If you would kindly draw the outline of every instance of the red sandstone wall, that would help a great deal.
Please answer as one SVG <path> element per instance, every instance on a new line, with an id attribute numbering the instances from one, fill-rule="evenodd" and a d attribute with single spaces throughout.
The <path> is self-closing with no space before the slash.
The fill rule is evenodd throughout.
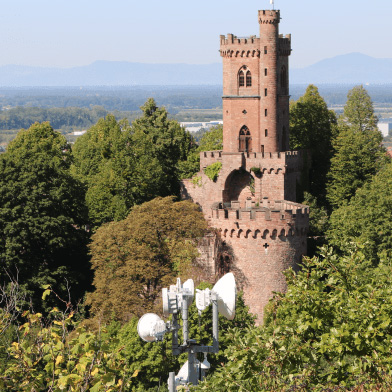
<path id="1" fill-rule="evenodd" d="M 260 142 L 259 133 L 260 125 L 259 121 L 260 115 L 259 111 L 260 107 L 258 98 L 236 98 L 231 97 L 229 98 L 223 97 L 223 139 L 224 151 L 231 152 L 238 152 L 239 148 L 239 133 L 243 125 L 246 125 L 251 133 L 252 139 L 252 151 L 260 151 Z"/>
<path id="2" fill-rule="evenodd" d="M 233 248 L 235 257 L 234 263 L 240 274 L 246 276 L 246 286 L 244 292 L 244 297 L 246 304 L 250 307 L 250 311 L 258 316 L 258 323 L 262 323 L 264 309 L 272 295 L 272 291 L 285 292 L 287 287 L 283 272 L 290 267 L 296 269 L 302 255 L 306 255 L 306 237 L 302 236 L 269 238 L 265 239 L 258 237 L 248 236 L 248 238 L 234 236 L 225 238 L 227 244 Z"/>

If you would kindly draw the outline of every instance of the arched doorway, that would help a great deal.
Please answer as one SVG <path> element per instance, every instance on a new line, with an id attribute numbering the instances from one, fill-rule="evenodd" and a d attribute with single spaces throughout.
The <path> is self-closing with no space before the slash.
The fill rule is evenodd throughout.
<path id="1" fill-rule="evenodd" d="M 254 187 L 255 182 L 253 177 L 250 173 L 243 169 L 235 170 L 227 177 L 225 182 L 225 186 L 223 194 L 223 202 L 227 203 L 233 201 L 239 201 L 244 202 L 248 199 L 254 197 L 255 190 Z"/>

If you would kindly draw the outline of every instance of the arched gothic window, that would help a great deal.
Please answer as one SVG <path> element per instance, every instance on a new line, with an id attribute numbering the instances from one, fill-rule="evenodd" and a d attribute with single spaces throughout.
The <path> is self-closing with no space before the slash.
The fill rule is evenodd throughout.
<path id="1" fill-rule="evenodd" d="M 241 69 L 239 72 L 238 80 L 239 78 L 239 87 L 243 87 L 245 84 L 245 78 L 244 73 Z"/>
<path id="2" fill-rule="evenodd" d="M 251 72 L 248 70 L 246 74 L 246 87 L 251 87 L 252 85 L 252 79 Z"/>
<path id="3" fill-rule="evenodd" d="M 240 131 L 239 136 L 239 152 L 251 152 L 252 150 L 251 136 L 250 133 L 249 129 L 245 126 L 243 126 Z"/>

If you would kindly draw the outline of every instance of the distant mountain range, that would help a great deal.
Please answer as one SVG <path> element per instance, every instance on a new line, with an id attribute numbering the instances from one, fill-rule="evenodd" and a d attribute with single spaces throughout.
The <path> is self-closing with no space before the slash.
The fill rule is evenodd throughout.
<path id="1" fill-rule="evenodd" d="M 118 86 L 141 85 L 222 85 L 222 65 L 218 63 L 203 65 L 177 64 L 152 64 L 110 61 L 97 61 L 89 65 L 69 68 L 50 68 L 10 65 L 0 66 L 0 86 L 18 87 L 23 86 Z M 352 53 L 323 60 L 304 68 L 290 69 L 290 84 L 354 84 L 358 83 L 385 84 L 392 83 L 392 59 L 378 59 L 359 53 Z"/>
<path id="2" fill-rule="evenodd" d="M 387 58 L 383 59 L 379 58 L 375 58 L 359 53 L 351 53 L 322 60 L 310 66 L 303 68 L 290 70 L 290 82 L 294 84 L 307 84 L 311 83 L 320 84 L 354 84 L 359 83 L 364 84 L 368 83 L 373 84 L 385 84 L 392 83 L 392 59 Z"/>

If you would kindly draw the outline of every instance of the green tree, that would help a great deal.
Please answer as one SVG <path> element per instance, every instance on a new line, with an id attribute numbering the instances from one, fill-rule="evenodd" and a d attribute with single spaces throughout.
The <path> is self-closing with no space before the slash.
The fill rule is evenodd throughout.
<path id="1" fill-rule="evenodd" d="M 95 229 L 103 223 L 125 218 L 130 208 L 136 203 L 135 191 L 138 179 L 133 176 L 136 164 L 129 127 L 126 121 L 118 122 L 113 115 L 108 115 L 105 119 L 101 119 L 82 136 L 78 138 L 73 148 L 74 158 L 74 165 L 73 169 L 78 178 L 87 184 L 86 201 L 89 212 L 89 219 Z"/>
<path id="2" fill-rule="evenodd" d="M 276 294 L 270 303 L 265 315 L 265 325 L 259 328 L 249 328 L 247 332 L 234 330 L 231 337 L 232 343 L 225 353 L 228 360 L 225 366 L 217 370 L 198 390 L 212 391 L 299 391 L 344 390 L 377 390 L 386 392 L 392 389 L 390 345 L 392 334 L 392 287 L 390 283 L 392 268 L 390 261 L 384 259 L 377 267 L 373 267 L 363 254 L 360 247 L 346 256 L 340 257 L 324 249 L 320 258 L 305 259 L 301 269 L 297 274 L 292 271 L 286 273 L 288 288 L 286 294 Z"/>
<path id="3" fill-rule="evenodd" d="M 161 287 L 169 285 L 178 272 L 183 276 L 187 274 L 192 266 L 192 262 L 198 254 L 196 247 L 195 240 L 204 235 L 207 225 L 202 214 L 196 205 L 187 201 L 174 203 L 172 197 L 158 198 L 134 208 L 125 220 L 117 222 L 113 222 L 100 227 L 92 238 L 91 249 L 92 258 L 91 262 L 95 273 L 94 281 L 95 291 L 89 294 L 87 298 L 93 314 L 98 315 L 102 312 L 106 319 L 113 315 L 116 319 L 125 320 L 134 315 L 140 316 L 143 312 L 153 310 L 158 307 L 157 300 Z"/>
<path id="4" fill-rule="evenodd" d="M 154 196 L 179 195 L 179 183 L 178 162 L 185 160 L 192 147 L 192 139 L 190 135 L 177 121 L 169 119 L 166 109 L 157 107 L 154 100 L 151 97 L 141 108 L 143 116 L 135 120 L 132 124 L 132 141 L 135 149 L 136 159 L 140 166 L 138 172 L 140 173 L 141 181 L 145 177 L 149 186 L 144 189 L 144 193 L 148 196 L 152 187 L 154 190 Z M 151 195 L 143 198 L 139 201 L 146 201 L 152 199 Z"/>
<path id="5" fill-rule="evenodd" d="M 303 191 L 309 192 L 323 206 L 325 206 L 326 178 L 330 165 L 333 150 L 332 147 L 332 140 L 336 130 L 336 117 L 333 111 L 329 110 L 326 103 L 319 93 L 317 87 L 313 85 L 309 85 L 304 95 L 297 100 L 290 103 L 290 149 L 295 150 L 309 150 L 311 162 L 309 163 L 305 162 L 306 166 L 305 171 L 309 169 L 309 180 L 303 179 Z M 304 173 L 304 177 L 307 177 L 308 173 Z"/>
<path id="6" fill-rule="evenodd" d="M 374 112 L 373 104 L 369 95 L 363 85 L 358 86 L 350 90 L 347 96 L 347 102 L 344 108 L 343 121 L 345 122 L 352 128 L 359 131 L 366 131 L 378 129 L 377 128 L 378 119 Z"/>
<path id="7" fill-rule="evenodd" d="M 388 160 L 385 149 L 382 145 L 382 135 L 376 127 L 377 120 L 374 114 L 373 106 L 369 96 L 363 86 L 352 88 L 348 94 L 348 98 L 344 110 L 344 114 L 339 120 L 339 132 L 334 140 L 333 145 L 335 152 L 331 162 L 330 170 L 328 174 L 327 191 L 327 198 L 331 206 L 335 209 L 341 205 L 344 201 L 349 201 L 356 191 L 374 176 L 385 164 Z"/>
<path id="8" fill-rule="evenodd" d="M 49 123 L 40 124 L 36 123 L 27 130 L 20 131 L 14 141 L 10 143 L 6 152 L 0 156 L 0 256 L 1 266 L 0 277 L 2 282 L 8 281 L 8 274 L 18 280 L 21 286 L 31 298 L 36 309 L 41 309 L 41 285 L 50 284 L 60 296 L 67 297 L 70 286 L 73 299 L 79 299 L 90 282 L 90 274 L 87 253 L 88 234 L 84 229 L 87 219 L 87 212 L 84 202 L 84 186 L 72 176 L 69 169 L 71 163 L 72 155 L 64 137 L 53 130 Z"/>
<path id="9" fill-rule="evenodd" d="M 200 171 L 200 152 L 207 151 L 211 151 L 222 150 L 223 146 L 223 128 L 222 124 L 212 128 L 203 135 L 198 146 L 194 145 L 193 149 L 188 153 L 187 160 L 179 162 L 179 166 L 178 164 L 181 179 L 191 178 L 194 175 Z"/>
<path id="10" fill-rule="evenodd" d="M 333 212 L 330 219 L 330 228 L 328 232 L 329 242 L 343 251 L 345 251 L 345 242 L 358 241 L 365 245 L 364 252 L 369 260 L 377 263 L 383 254 L 387 253 L 388 257 L 392 257 L 392 229 L 391 225 L 392 219 L 392 196 L 391 192 L 392 182 L 392 164 L 390 163 L 373 177 L 371 181 L 358 190 L 355 195 L 349 202 L 344 204 Z"/>
<path id="11" fill-rule="evenodd" d="M 133 206 L 150 200 L 158 196 L 179 195 L 178 170 L 177 166 L 178 162 L 185 159 L 191 147 L 191 137 L 176 121 L 168 119 L 167 111 L 163 108 L 158 108 L 154 100 L 149 99 L 142 108 L 143 116 L 135 120 L 131 128 L 126 121 L 117 122 L 114 116 L 108 115 L 106 119 L 102 119 L 85 134 L 78 139 L 74 146 L 75 164 L 74 172 L 88 185 L 86 200 L 89 210 L 89 216 L 94 230 L 102 224 L 115 220 L 120 220 L 125 218 Z"/>

